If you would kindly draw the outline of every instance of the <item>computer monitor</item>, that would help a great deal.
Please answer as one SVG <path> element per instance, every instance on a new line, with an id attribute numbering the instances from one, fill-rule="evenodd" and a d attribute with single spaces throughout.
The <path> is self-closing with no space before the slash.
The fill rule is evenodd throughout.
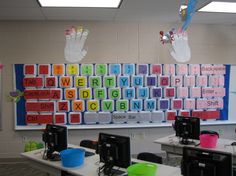
<path id="1" fill-rule="evenodd" d="M 111 134 L 100 133 L 99 135 L 98 146 L 98 152 L 100 156 L 100 162 L 101 162 L 105 163 L 102 170 L 106 175 L 112 175 L 112 167 L 115 166 L 119 167 L 126 168 L 131 165 L 130 143 L 130 138 L 125 136 L 122 136 Z"/>
<path id="2" fill-rule="evenodd" d="M 55 160 L 59 160 L 58 155 L 54 154 L 54 152 L 60 152 L 63 150 L 67 149 L 67 127 L 65 126 L 55 125 L 51 124 L 47 124 L 42 137 L 44 142 L 45 142 L 46 152 L 46 159 Z"/>
<path id="3" fill-rule="evenodd" d="M 183 150 L 183 157 L 182 162 L 181 169 L 183 176 L 233 176 L 232 171 L 233 173 L 232 158 L 232 154 L 230 153 L 216 151 L 197 148 L 191 147 L 184 147 Z"/>
<path id="4" fill-rule="evenodd" d="M 182 140 L 180 142 L 181 144 L 185 144 L 186 145 L 191 143 L 193 143 L 187 140 L 190 139 L 194 139 L 199 140 L 200 132 L 200 119 L 196 117 L 190 117 L 180 116 L 176 116 L 175 118 L 175 122 L 174 127 L 176 132 L 176 136 L 181 137 Z"/>

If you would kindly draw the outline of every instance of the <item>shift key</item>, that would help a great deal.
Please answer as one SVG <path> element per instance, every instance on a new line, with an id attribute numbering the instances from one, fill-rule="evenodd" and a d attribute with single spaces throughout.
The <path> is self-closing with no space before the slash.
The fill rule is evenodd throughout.
<path id="1" fill-rule="evenodd" d="M 26 102 L 26 112 L 54 112 L 55 106 L 54 102 Z"/>

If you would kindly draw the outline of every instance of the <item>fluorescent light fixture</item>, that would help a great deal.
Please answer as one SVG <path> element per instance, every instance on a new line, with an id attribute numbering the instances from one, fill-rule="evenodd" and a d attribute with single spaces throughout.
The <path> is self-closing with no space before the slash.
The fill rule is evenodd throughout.
<path id="1" fill-rule="evenodd" d="M 234 2 L 218 2 L 215 1 L 211 2 L 205 6 L 198 10 L 198 11 L 203 12 L 213 12 L 228 13 L 236 13 L 236 3 Z"/>
<path id="2" fill-rule="evenodd" d="M 41 6 L 44 7 L 91 7 L 108 8 L 118 8 L 120 6 L 121 2 L 121 0 L 38 0 Z"/>

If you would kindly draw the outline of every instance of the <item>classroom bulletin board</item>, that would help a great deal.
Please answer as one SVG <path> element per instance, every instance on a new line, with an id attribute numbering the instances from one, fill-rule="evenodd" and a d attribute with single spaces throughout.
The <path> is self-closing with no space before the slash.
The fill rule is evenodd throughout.
<path id="1" fill-rule="evenodd" d="M 24 95 L 19 101 L 15 103 L 15 125 L 16 129 L 36 129 L 41 128 L 48 123 L 63 124 L 77 129 L 90 128 L 114 128 L 145 127 L 159 125 L 164 125 L 173 121 L 176 115 L 200 117 L 203 120 L 224 121 L 228 121 L 228 104 L 230 69 L 231 65 L 197 64 L 115 64 L 14 64 L 14 81 L 15 89 L 22 91 Z"/>
<path id="2" fill-rule="evenodd" d="M 1 73 L 1 69 L 0 71 L 0 131 L 2 128 L 2 78 L 1 75 L 2 77 Z"/>

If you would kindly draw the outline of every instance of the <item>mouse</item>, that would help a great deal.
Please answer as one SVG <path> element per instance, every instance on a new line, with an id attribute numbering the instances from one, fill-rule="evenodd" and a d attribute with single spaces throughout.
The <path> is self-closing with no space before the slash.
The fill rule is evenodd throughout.
<path id="1" fill-rule="evenodd" d="M 236 146 L 236 142 L 232 142 L 231 144 L 232 146 Z"/>
<path id="2" fill-rule="evenodd" d="M 55 152 L 52 154 L 51 154 L 50 158 L 47 158 L 51 161 L 60 161 L 61 160 L 60 155 L 59 153 Z"/>

